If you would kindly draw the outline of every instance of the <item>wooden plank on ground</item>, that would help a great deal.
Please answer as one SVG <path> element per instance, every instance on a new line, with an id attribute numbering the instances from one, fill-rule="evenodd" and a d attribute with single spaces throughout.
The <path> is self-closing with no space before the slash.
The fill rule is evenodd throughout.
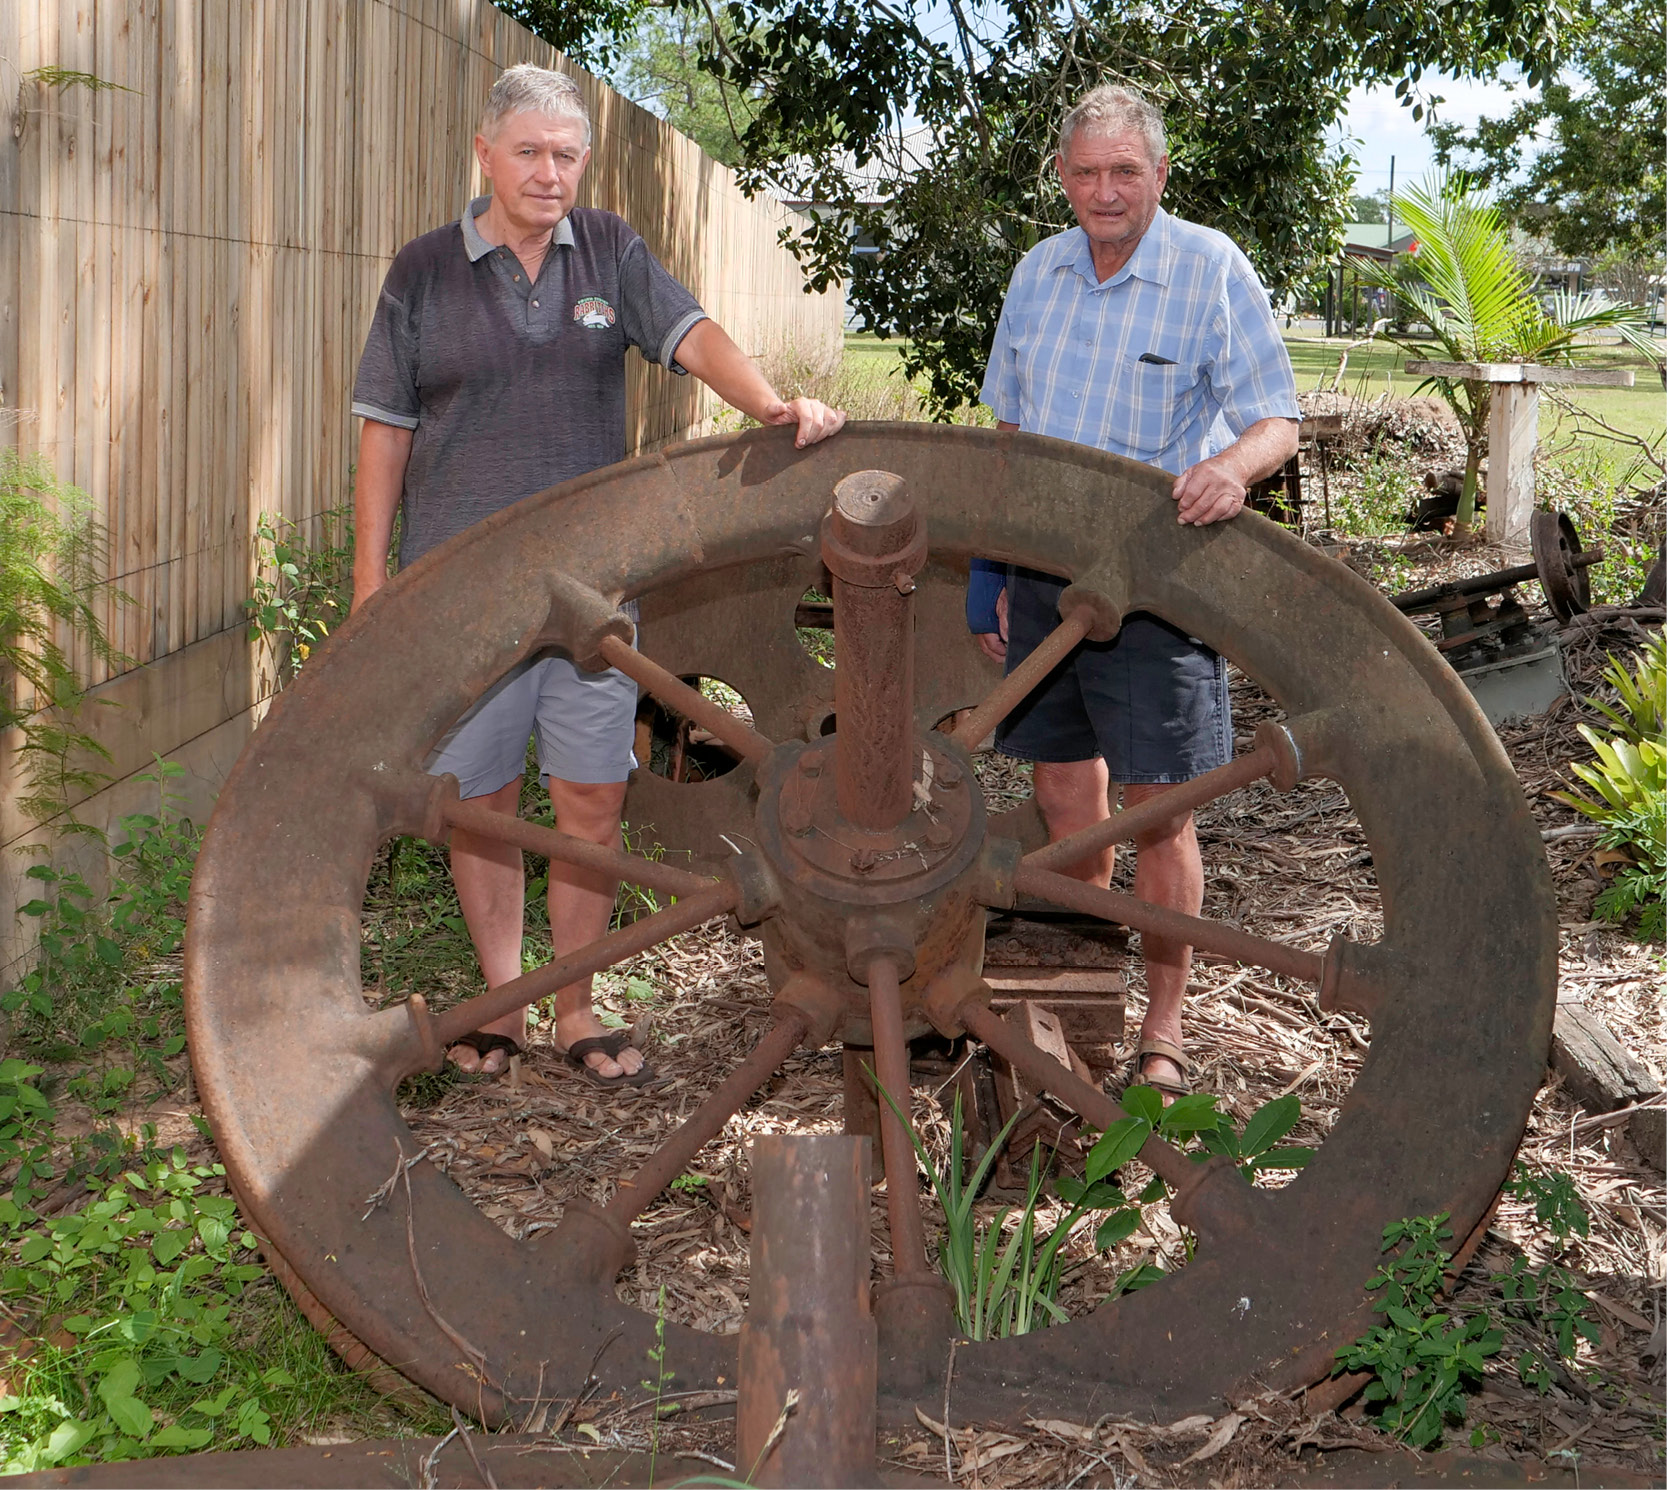
<path id="1" fill-rule="evenodd" d="M 1661 1089 L 1637 1059 L 1620 1043 L 1600 1018 L 1584 1004 L 1571 1002 L 1557 1004 L 1551 1048 L 1551 1067 L 1563 1077 L 1565 1088 L 1584 1109 L 1592 1113 L 1606 1113 L 1629 1102 L 1645 1100 Z"/>

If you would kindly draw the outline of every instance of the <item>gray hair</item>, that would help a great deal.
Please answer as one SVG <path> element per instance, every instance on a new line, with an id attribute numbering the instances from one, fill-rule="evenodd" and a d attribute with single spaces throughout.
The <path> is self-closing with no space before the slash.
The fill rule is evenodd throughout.
<path id="1" fill-rule="evenodd" d="M 586 146 L 591 142 L 591 120 L 582 92 L 576 83 L 564 74 L 529 63 L 522 63 L 509 67 L 494 84 L 489 93 L 480 123 L 480 134 L 492 140 L 507 117 L 522 112 L 532 112 L 551 118 L 576 118 L 584 124 Z"/>
<path id="2" fill-rule="evenodd" d="M 1103 133 L 1136 132 L 1144 138 L 1151 162 L 1154 166 L 1168 153 L 1162 112 L 1146 99 L 1120 86 L 1101 84 L 1086 92 L 1062 118 L 1059 137 L 1059 153 L 1063 156 L 1077 133 L 1082 129 Z"/>

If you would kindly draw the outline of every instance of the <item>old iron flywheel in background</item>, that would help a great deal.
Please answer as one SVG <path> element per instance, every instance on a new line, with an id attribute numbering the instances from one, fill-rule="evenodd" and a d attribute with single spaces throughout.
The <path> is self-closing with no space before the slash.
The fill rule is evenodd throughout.
<path id="1" fill-rule="evenodd" d="M 1545 856 L 1507 757 L 1463 686 L 1418 631 L 1360 578 L 1253 513 L 1203 530 L 1178 525 L 1165 473 L 1062 441 L 965 428 L 860 424 L 805 452 L 780 430 L 694 443 L 569 482 L 482 523 L 396 577 L 278 699 L 224 787 L 193 878 L 185 991 L 194 1071 L 221 1153 L 250 1220 L 332 1315 L 381 1357 L 439 1396 L 495 1422 L 520 1417 L 523 1403 L 576 1396 L 587 1375 L 636 1396 L 656 1322 L 617 1299 L 613 1281 L 631 1254 L 630 1222 L 791 1050 L 837 1037 L 874 1044 L 882 1081 L 916 1028 L 969 1029 L 1099 1124 L 1112 1105 L 990 1016 L 979 976 L 984 905 L 1010 904 L 1016 890 L 1176 933 L 1151 907 L 1060 877 L 1060 845 L 1028 856 L 1000 819 L 987 825 L 966 749 L 1012 699 L 1009 684 L 955 735 L 927 732 L 995 685 L 963 631 L 959 588 L 969 554 L 1003 558 L 1069 577 L 1057 647 L 1108 634 L 1129 610 L 1154 611 L 1223 652 L 1285 710 L 1249 753 L 1195 790 L 1197 801 L 1252 780 L 1335 779 L 1360 817 L 1383 897 L 1383 940 L 1308 952 L 1205 921 L 1178 928 L 1197 945 L 1320 983 L 1322 1003 L 1369 1019 L 1372 1047 L 1333 1128 L 1309 1166 L 1281 1190 L 1252 1189 L 1229 1165 L 1194 1165 L 1154 1138 L 1142 1156 L 1176 1187 L 1175 1214 L 1197 1234 L 1196 1256 L 1172 1277 L 1066 1325 L 956 1351 L 955 1410 L 968 1418 L 1213 1410 L 1252 1383 L 1291 1387 L 1318 1379 L 1363 1324 L 1383 1226 L 1400 1217 L 1446 1211 L 1460 1239 L 1483 1219 L 1507 1172 L 1544 1065 L 1555 996 L 1557 922 Z M 695 857 L 688 869 L 613 854 L 504 817 L 501 837 L 677 895 L 676 904 L 498 993 L 511 1007 L 718 914 L 763 935 L 776 1003 L 761 1044 L 605 1208 L 569 1203 L 559 1229 L 514 1242 L 426 1160 L 367 1215 L 367 1202 L 418 1149 L 393 1099 L 400 1079 L 442 1060 L 445 1040 L 493 1015 L 485 997 L 435 1015 L 419 999 L 373 1011 L 360 989 L 360 912 L 374 856 L 392 835 L 495 829 L 420 764 L 442 732 L 508 667 L 545 646 L 620 667 L 691 718 L 704 706 L 679 676 L 719 676 L 752 704 L 756 733 L 728 716 L 706 721 L 742 761 L 719 780 L 683 785 L 639 773 L 629 810 Z M 940 1403 L 948 1325 L 913 1221 L 888 1197 L 898 1277 L 876 1292 L 882 1408 Z M 821 557 L 835 576 L 835 693 L 795 640 L 793 611 Z M 664 1365 L 684 1391 L 735 1379 L 736 1340 L 666 1324 Z M 643 653 L 618 606 L 642 598 Z"/>

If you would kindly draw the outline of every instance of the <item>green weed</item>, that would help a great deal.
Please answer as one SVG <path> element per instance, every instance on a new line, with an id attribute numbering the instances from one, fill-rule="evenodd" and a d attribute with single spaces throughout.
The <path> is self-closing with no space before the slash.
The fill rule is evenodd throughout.
<path id="1" fill-rule="evenodd" d="M 352 597 L 353 517 L 351 506 L 326 511 L 310 521 L 298 522 L 262 512 L 255 528 L 255 574 L 251 597 L 243 603 L 250 618 L 248 639 L 257 643 L 264 692 L 277 692 L 299 672 L 312 651 L 348 613 Z"/>
<path id="2" fill-rule="evenodd" d="M 1376 1309 L 1386 1320 L 1339 1353 L 1333 1372 L 1370 1371 L 1374 1376 L 1362 1394 L 1378 1427 L 1420 1449 L 1438 1442 L 1448 1424 L 1465 1420 L 1465 1393 L 1480 1382 L 1487 1358 L 1499 1352 L 1505 1338 L 1485 1311 L 1465 1319 L 1437 1307 L 1451 1255 L 1445 1244 L 1452 1236 L 1446 1213 L 1394 1222 L 1383 1232 L 1383 1251 L 1395 1255 L 1366 1282 L 1368 1290 L 1382 1290 Z"/>

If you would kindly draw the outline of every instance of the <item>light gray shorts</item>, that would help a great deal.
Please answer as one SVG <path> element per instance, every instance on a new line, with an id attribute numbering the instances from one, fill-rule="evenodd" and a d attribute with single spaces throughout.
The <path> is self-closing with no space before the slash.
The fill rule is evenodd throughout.
<path id="1" fill-rule="evenodd" d="M 429 774 L 455 774 L 464 798 L 489 795 L 522 776 L 528 740 L 536 735 L 541 775 L 582 784 L 623 783 L 637 763 L 633 751 L 638 685 L 619 671 L 584 672 L 565 656 L 545 655 L 523 663 L 493 685 L 443 737 L 424 765 Z"/>

